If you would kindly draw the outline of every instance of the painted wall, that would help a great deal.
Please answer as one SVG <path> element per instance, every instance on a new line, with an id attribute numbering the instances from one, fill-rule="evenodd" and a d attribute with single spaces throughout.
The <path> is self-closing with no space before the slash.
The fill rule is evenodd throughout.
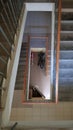
<path id="1" fill-rule="evenodd" d="M 24 32 L 24 36 L 23 40 L 24 42 L 28 40 L 27 39 L 28 34 L 31 36 L 47 36 L 48 34 L 49 40 L 50 43 L 51 35 L 51 12 L 34 12 L 30 11 L 32 12 L 28 12 L 27 16 L 25 29 Z M 31 38 L 31 44 L 35 44 L 34 43 L 38 45 L 41 43 L 43 43 L 43 39 L 39 40 L 40 39 L 36 39 L 32 40 Z"/>
<path id="2" fill-rule="evenodd" d="M 33 48 L 46 48 L 46 43 L 45 45 L 46 41 L 45 39 L 39 39 L 35 38 L 37 39 L 31 39 L 30 42 L 30 47 Z"/>

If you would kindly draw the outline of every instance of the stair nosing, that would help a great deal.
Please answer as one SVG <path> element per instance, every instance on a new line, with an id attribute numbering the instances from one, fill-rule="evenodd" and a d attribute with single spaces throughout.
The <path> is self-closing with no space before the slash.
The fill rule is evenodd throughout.
<path id="1" fill-rule="evenodd" d="M 68 24 L 73 24 L 73 20 L 61 20 L 62 25 L 63 23 Z"/>
<path id="2" fill-rule="evenodd" d="M 73 41 L 68 41 L 64 40 L 66 41 L 60 41 L 60 43 L 70 43 L 68 42 L 73 43 Z"/>
<path id="3" fill-rule="evenodd" d="M 59 61 L 72 61 L 73 63 L 73 59 L 59 59 Z"/>
<path id="4" fill-rule="evenodd" d="M 62 8 L 62 12 L 68 12 L 66 13 L 73 12 L 73 8 Z"/>
<path id="5" fill-rule="evenodd" d="M 73 31 L 62 31 L 64 30 L 60 31 L 62 35 L 63 32 L 63 34 L 66 33 L 64 34 L 73 33 Z"/>

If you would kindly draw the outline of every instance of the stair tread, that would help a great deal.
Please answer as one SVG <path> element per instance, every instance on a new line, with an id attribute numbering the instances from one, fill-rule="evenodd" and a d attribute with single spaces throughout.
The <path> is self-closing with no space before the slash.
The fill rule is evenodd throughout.
<path id="1" fill-rule="evenodd" d="M 63 40 L 64 41 L 60 41 L 60 43 L 73 43 L 73 41 L 69 41 Z"/>
<path id="2" fill-rule="evenodd" d="M 62 25 L 63 23 L 66 24 L 73 24 L 73 20 L 61 20 Z"/>
<path id="3" fill-rule="evenodd" d="M 66 52 L 70 53 L 73 52 L 73 50 L 66 50 L 68 51 L 64 50 L 60 50 L 60 52 L 63 52 L 68 53 Z"/>
<path id="4" fill-rule="evenodd" d="M 67 13 L 72 12 L 73 12 L 73 8 L 62 8 L 62 12 L 69 12 Z"/>
<path id="5" fill-rule="evenodd" d="M 73 31 L 70 31 L 66 30 L 68 31 L 63 30 L 62 29 L 61 34 L 64 33 L 68 34 L 69 33 L 73 33 Z"/>

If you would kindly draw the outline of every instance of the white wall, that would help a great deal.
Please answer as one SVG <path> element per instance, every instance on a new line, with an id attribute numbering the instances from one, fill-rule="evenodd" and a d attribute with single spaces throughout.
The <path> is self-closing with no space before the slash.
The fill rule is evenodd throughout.
<path id="1" fill-rule="evenodd" d="M 27 10 L 30 11 L 52 11 L 53 9 L 53 3 L 27 3 L 26 6 Z"/>
<path id="2" fill-rule="evenodd" d="M 49 42 L 51 38 L 50 34 L 51 36 L 51 14 L 53 13 L 49 12 L 28 12 L 27 17 L 26 24 L 24 32 L 24 36 L 23 41 L 26 41 L 27 40 L 26 36 L 29 34 L 31 36 L 44 36 L 48 35 L 49 37 Z M 43 41 L 41 38 L 41 43 Z M 35 40 L 36 42 L 36 39 Z"/>

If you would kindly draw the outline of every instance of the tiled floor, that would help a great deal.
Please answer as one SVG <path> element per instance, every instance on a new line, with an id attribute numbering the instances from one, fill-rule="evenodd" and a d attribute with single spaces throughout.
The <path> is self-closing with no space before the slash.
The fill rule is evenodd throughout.
<path id="1" fill-rule="evenodd" d="M 35 121 L 41 121 L 39 120 L 43 121 L 47 121 L 58 120 L 56 121 L 63 120 L 73 120 L 73 102 L 68 103 L 64 102 L 63 103 L 53 104 L 33 104 L 32 106 L 28 105 L 27 107 L 19 108 L 12 108 L 11 115 L 11 120 L 16 121 L 16 120 L 21 121 L 19 120 L 24 121 L 32 121 L 30 120 Z M 26 106 L 25 104 L 24 106 Z"/>

